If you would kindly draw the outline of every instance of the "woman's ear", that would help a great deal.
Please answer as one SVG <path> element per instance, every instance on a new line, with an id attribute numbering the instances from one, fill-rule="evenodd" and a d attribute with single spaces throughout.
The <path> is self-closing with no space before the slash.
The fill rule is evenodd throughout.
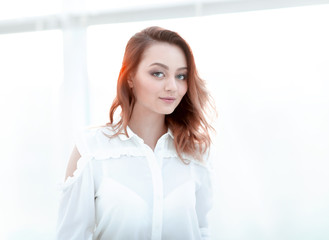
<path id="1" fill-rule="evenodd" d="M 127 81 L 130 88 L 133 88 L 133 75 L 131 72 L 127 77 Z"/>
<path id="2" fill-rule="evenodd" d="M 130 88 L 133 88 L 133 83 L 132 78 L 129 77 L 127 80 L 128 84 Z"/>

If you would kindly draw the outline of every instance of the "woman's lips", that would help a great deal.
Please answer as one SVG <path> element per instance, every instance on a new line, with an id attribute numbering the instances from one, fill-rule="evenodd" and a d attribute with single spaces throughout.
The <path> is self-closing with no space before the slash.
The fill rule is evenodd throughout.
<path id="1" fill-rule="evenodd" d="M 176 99 L 177 98 L 171 97 L 160 97 L 161 100 L 167 103 L 173 103 Z"/>

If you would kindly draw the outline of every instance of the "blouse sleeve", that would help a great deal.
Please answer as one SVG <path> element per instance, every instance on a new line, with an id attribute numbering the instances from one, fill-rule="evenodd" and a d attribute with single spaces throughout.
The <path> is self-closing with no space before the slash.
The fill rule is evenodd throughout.
<path id="1" fill-rule="evenodd" d="M 201 238 L 204 240 L 209 240 L 211 239 L 208 220 L 208 215 L 213 205 L 212 183 L 211 176 L 211 169 L 208 165 L 206 167 L 201 170 L 203 170 L 201 174 L 199 175 L 200 179 L 200 185 L 197 191 L 196 192 L 196 211 L 198 219 L 200 232 L 201 234 Z"/>
<path id="2" fill-rule="evenodd" d="M 59 207 L 56 234 L 56 240 L 92 240 L 95 221 L 94 198 L 94 186 L 91 160 L 92 158 L 86 145 L 86 139 L 82 137 L 77 141 L 76 145 L 80 153 L 81 157 L 78 161 L 77 168 L 72 177 L 68 177 L 66 181 L 61 186 L 61 195 Z"/>

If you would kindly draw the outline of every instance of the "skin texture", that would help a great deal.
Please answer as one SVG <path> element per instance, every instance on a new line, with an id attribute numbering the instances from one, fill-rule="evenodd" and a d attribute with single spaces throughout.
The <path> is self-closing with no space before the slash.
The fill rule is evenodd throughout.
<path id="1" fill-rule="evenodd" d="M 187 65 L 185 56 L 182 50 L 174 44 L 156 42 L 146 49 L 138 66 L 136 73 L 128 79 L 128 84 L 132 89 L 136 100 L 130 121 L 128 125 L 153 151 L 158 140 L 163 134 L 167 132 L 167 128 L 165 124 L 165 115 L 173 112 L 187 92 Z M 74 147 L 67 167 L 66 178 L 72 176 L 77 167 L 77 162 L 81 157 L 78 149 Z"/>

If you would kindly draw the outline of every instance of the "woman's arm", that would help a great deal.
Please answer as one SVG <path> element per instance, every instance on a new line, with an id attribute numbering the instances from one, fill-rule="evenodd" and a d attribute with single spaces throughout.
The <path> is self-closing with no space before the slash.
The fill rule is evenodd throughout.
<path id="1" fill-rule="evenodd" d="M 213 204 L 213 198 L 212 183 L 211 170 L 207 167 L 201 170 L 200 168 L 199 177 L 200 185 L 198 190 L 196 192 L 196 212 L 198 217 L 199 227 L 201 235 L 202 240 L 207 240 L 211 238 L 210 235 L 209 225 L 208 218 L 209 213 L 212 208 Z"/>
<path id="2" fill-rule="evenodd" d="M 94 184 L 92 170 L 91 157 L 84 154 L 79 154 L 85 151 L 79 151 L 79 147 L 74 147 L 67 166 L 65 181 L 62 185 L 62 189 L 58 215 L 57 229 L 56 234 L 57 240 L 92 240 L 94 231 L 95 221 L 94 189 Z"/>

